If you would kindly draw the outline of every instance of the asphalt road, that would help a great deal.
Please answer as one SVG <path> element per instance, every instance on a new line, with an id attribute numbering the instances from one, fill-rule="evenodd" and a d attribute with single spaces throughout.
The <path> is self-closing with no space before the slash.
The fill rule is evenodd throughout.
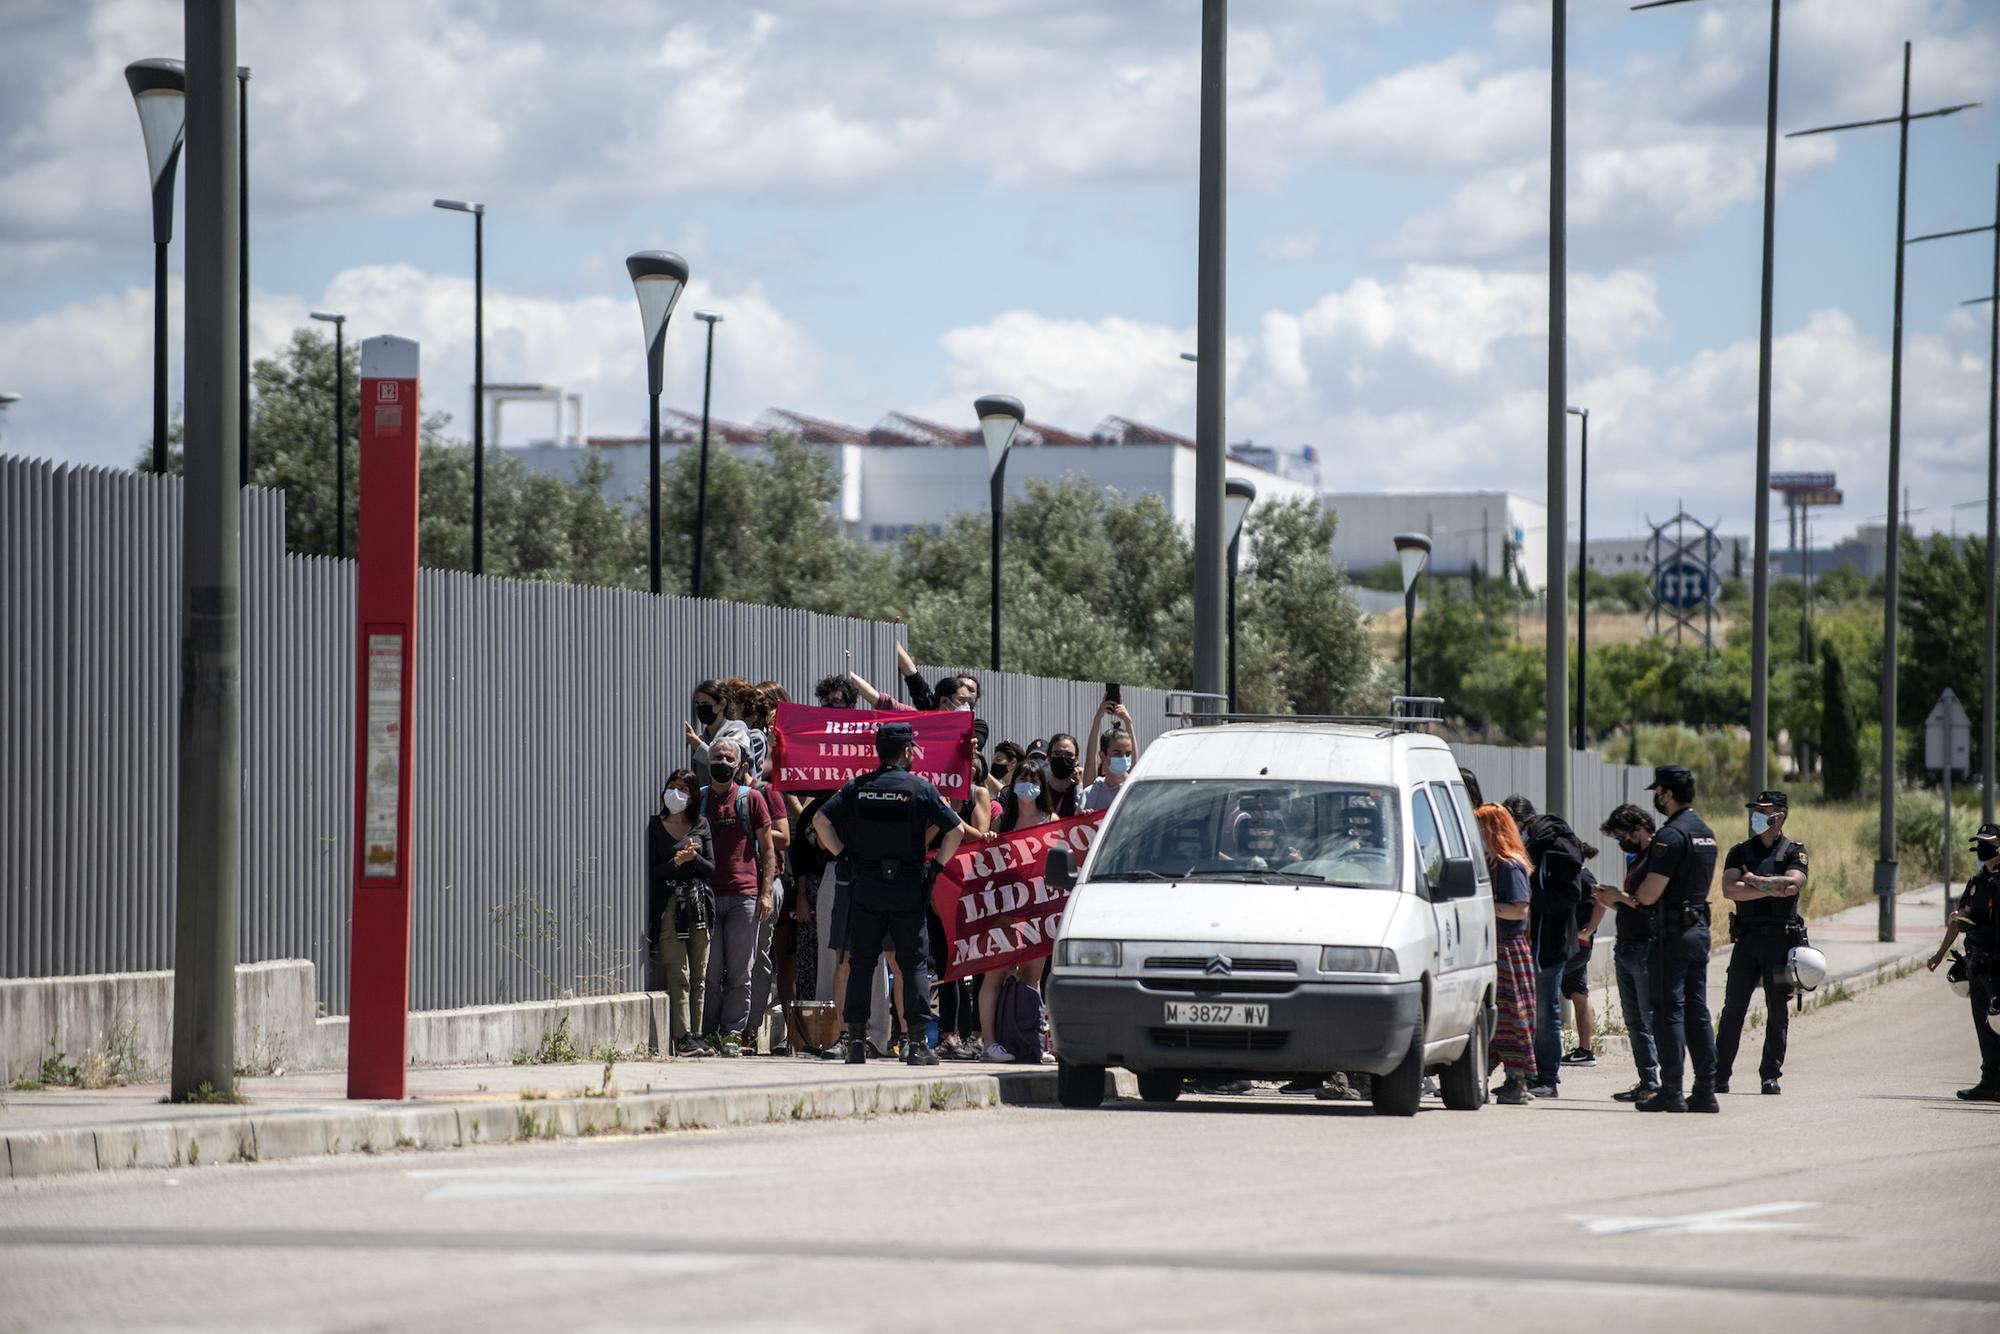
<path id="1" fill-rule="evenodd" d="M 1258 1096 L 1077 1112 L 1028 1108 L 514 1148 L 44 1179 L 0 1185 L 0 1328 L 325 1329 L 1071 1330 L 1631 1330 L 1994 1331 L 2000 1319 L 2000 1108 L 1952 1099 L 1975 1065 L 1965 1004 L 1922 973 L 1799 1021 L 1783 1096 L 1729 1095 L 1720 1116 L 1640 1116 L 1608 1096 L 1631 1081 L 1628 1065 L 1572 1072 L 1561 1101 L 1452 1114 L 1431 1103 L 1415 1120 L 1376 1119 L 1360 1107 Z"/>

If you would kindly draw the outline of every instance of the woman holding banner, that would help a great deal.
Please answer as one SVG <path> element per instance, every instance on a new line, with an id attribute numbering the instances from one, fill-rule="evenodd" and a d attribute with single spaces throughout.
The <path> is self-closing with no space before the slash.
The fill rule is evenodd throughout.
<path id="1" fill-rule="evenodd" d="M 1000 813 L 994 828 L 1002 836 L 1045 824 L 1056 818 L 1056 797 L 1050 786 L 1048 768 L 1038 759 L 1025 759 L 1016 767 L 1013 781 L 997 803 Z M 1030 989 L 1040 1003 L 1040 983 L 1045 961 L 1037 959 L 1027 963 L 1006 965 L 978 975 L 978 1014 L 985 1059 L 991 1062 L 1010 1062 L 1014 1057 L 997 1041 L 996 1014 L 1000 991 L 1009 978 Z"/>

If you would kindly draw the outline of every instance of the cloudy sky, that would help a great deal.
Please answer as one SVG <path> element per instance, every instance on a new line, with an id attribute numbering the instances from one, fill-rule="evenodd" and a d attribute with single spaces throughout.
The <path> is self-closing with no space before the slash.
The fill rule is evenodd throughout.
<path id="1" fill-rule="evenodd" d="M 743 420 L 772 405 L 864 424 L 895 408 L 963 421 L 977 392 L 1015 391 L 1037 418 L 1084 429 L 1110 412 L 1191 431 L 1193 328 L 1199 7 L 1195 0 L 604 0 L 588 5 L 502 0 L 240 0 L 240 60 L 250 66 L 254 346 L 268 352 L 314 307 L 345 310 L 352 331 L 420 338 L 428 397 L 467 431 L 471 340 L 470 220 L 428 207 L 436 195 L 487 202 L 487 378 L 554 381 L 587 394 L 593 433 L 641 431 L 646 407 L 639 320 L 621 260 L 637 248 L 678 249 L 696 274 L 669 343 L 669 402 L 699 408 L 700 306 L 720 309 L 716 413 Z M 1548 0 L 1240 0 L 1231 8 L 1229 437 L 1320 448 L 1330 488 L 1502 487 L 1543 495 Z M 1625 0 L 1570 0 L 1571 400 L 1593 407 L 1593 530 L 1625 534 L 1686 504 L 1743 532 L 1751 516 L 1766 5 L 1726 0 L 1632 15 Z M 0 387 L 25 396 L 0 419 L 0 449 L 84 463 L 129 463 L 150 432 L 150 241 L 144 151 L 121 69 L 132 58 L 183 52 L 176 0 L 12 0 L 0 9 L 0 46 L 15 54 L 0 97 Z M 1848 496 L 1830 531 L 1884 514 L 1897 134 L 1889 128 L 1780 144 L 1775 466 L 1836 470 Z M 1989 0 L 1788 0 L 1780 120 L 1786 129 L 1895 113 L 1903 39 L 1915 41 L 1913 106 L 2000 99 L 2000 7 Z M 1919 527 L 1983 526 L 1986 323 L 1990 246 L 1971 237 L 1911 249 L 1906 317 L 1905 475 Z M 1910 234 L 1992 219 L 2000 107 L 1912 127 Z"/>

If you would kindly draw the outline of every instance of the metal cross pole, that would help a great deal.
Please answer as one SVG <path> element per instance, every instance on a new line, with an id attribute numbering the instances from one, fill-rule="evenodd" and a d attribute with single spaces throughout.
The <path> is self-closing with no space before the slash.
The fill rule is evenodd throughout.
<path id="1" fill-rule="evenodd" d="M 1566 0 L 1554 0 L 1552 25 L 1550 199 L 1548 294 L 1549 310 L 1546 422 L 1547 540 L 1545 743 L 1545 811 L 1558 817 L 1568 815 L 1569 725 L 1567 620 L 1566 369 Z"/>
<path id="2" fill-rule="evenodd" d="M 1753 610 L 1750 718 L 1750 753 L 1746 798 L 1768 786 L 1769 688 L 1769 644 L 1770 522 L 1768 504 L 1771 452 L 1774 257 L 1775 253 L 1775 175 L 1780 55 L 1781 0 L 1770 0 L 1764 179 L 1755 485 L 1757 501 L 1754 522 Z M 1691 0 L 1652 0 L 1632 7 L 1641 11 L 1681 4 Z"/>
<path id="3" fill-rule="evenodd" d="M 203 1091 L 233 1093 L 242 774 L 240 744 L 241 683 L 240 492 L 237 476 L 238 275 L 236 15 L 234 2 L 185 0 L 187 150 L 185 347 L 186 401 L 182 644 L 180 660 L 178 839 L 171 1097 L 178 1102 Z"/>
<path id="4" fill-rule="evenodd" d="M 1227 0 L 1203 0 L 1200 90 L 1197 274 L 1197 380 L 1193 607 L 1194 611 L 1193 688 L 1210 710 L 1225 693 L 1226 537 L 1224 531 L 1226 450 L 1225 431 L 1226 180 Z"/>
<path id="5" fill-rule="evenodd" d="M 1904 42 L 1901 111 L 1895 116 L 1812 128 L 1790 134 L 1791 138 L 1892 124 L 1899 126 L 1899 152 L 1890 410 L 1887 468 L 1887 495 L 1890 520 L 1886 546 L 1882 685 L 1881 689 L 1880 838 L 1873 886 L 1878 899 L 1878 939 L 1894 941 L 1897 880 L 1895 813 L 1897 757 L 1897 681 L 1900 524 L 1898 518 L 1902 400 L 1902 355 L 1909 127 L 1912 121 L 1947 116 L 1981 105 L 1977 103 L 1958 104 L 1917 113 L 1910 112 L 1911 43 Z"/>

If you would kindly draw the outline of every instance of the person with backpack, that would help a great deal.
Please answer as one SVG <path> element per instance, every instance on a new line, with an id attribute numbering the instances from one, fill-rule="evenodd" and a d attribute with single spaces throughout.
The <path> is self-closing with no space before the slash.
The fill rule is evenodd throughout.
<path id="1" fill-rule="evenodd" d="M 1041 1063 L 1044 1056 L 1043 1034 L 1046 1028 L 1046 1012 L 1039 987 L 1044 961 L 1036 960 L 1028 963 L 1007 965 L 978 975 L 978 1012 L 985 1060 L 998 1063 Z M 997 804 L 999 812 L 993 828 L 1000 835 L 1037 827 L 1056 819 L 1057 798 L 1050 785 L 1048 768 L 1042 760 L 1030 758 L 1016 766 L 1013 781 Z"/>
<path id="2" fill-rule="evenodd" d="M 1532 867 L 1529 939 L 1536 970 L 1536 1000 L 1534 1038 L 1536 1077 L 1529 1090 L 1534 1097 L 1558 1098 L 1562 1063 L 1562 992 L 1565 969 L 1578 947 L 1577 909 L 1584 899 L 1584 846 L 1567 822 L 1552 814 L 1538 814 L 1526 797 L 1516 794 L 1501 803 L 1515 820 Z"/>
<path id="3" fill-rule="evenodd" d="M 704 1020 L 718 1056 L 739 1057 L 750 1020 L 752 978 L 760 925 L 773 916 L 775 863 L 770 809 L 764 796 L 737 780 L 747 754 L 735 734 L 720 734 L 709 746 L 709 785 L 702 791 L 702 808 L 712 834 L 714 869 L 711 885 L 715 901 L 713 933 Z"/>

